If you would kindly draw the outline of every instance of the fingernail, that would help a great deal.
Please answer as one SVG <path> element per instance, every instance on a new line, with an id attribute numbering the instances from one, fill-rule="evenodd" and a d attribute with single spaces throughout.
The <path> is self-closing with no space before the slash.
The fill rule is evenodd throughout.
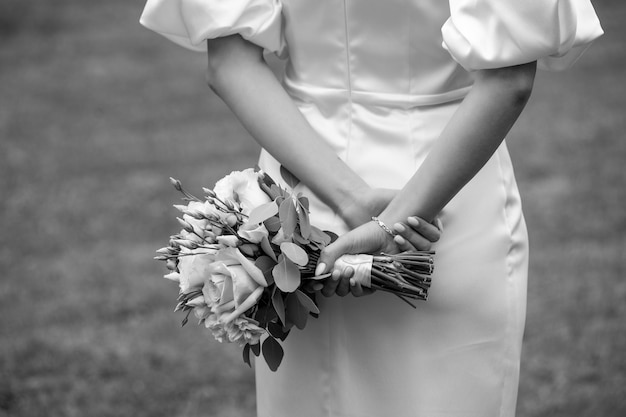
<path id="1" fill-rule="evenodd" d="M 417 218 L 415 217 L 410 217 L 407 219 L 409 223 L 410 224 L 415 227 L 419 226 L 419 222 Z"/>
<path id="2" fill-rule="evenodd" d="M 400 223 L 395 223 L 393 227 L 394 227 L 395 231 L 401 233 L 405 231 L 405 227 Z"/>
<path id="3" fill-rule="evenodd" d="M 351 284 L 349 285 L 353 287 L 356 286 L 356 283 L 355 279 L 350 279 L 349 283 Z"/>
<path id="4" fill-rule="evenodd" d="M 324 272 L 326 268 L 326 264 L 325 263 L 321 263 L 319 264 L 318 264 L 315 271 L 315 275 L 322 275 Z"/>
<path id="5" fill-rule="evenodd" d="M 394 240 L 397 244 L 402 245 L 403 245 L 407 242 L 406 241 L 402 236 L 395 236 Z"/>
<path id="6" fill-rule="evenodd" d="M 332 275 L 331 273 L 331 278 L 333 281 L 337 281 L 340 277 L 340 272 L 337 270 L 333 270 Z"/>

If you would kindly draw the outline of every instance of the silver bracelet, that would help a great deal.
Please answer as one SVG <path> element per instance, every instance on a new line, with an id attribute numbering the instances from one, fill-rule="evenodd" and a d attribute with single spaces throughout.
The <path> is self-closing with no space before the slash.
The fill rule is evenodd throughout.
<path id="1" fill-rule="evenodd" d="M 374 216 L 370 218 L 372 219 L 371 220 L 378 224 L 379 227 L 381 228 L 388 234 L 393 238 L 397 235 L 393 230 L 389 228 L 386 224 L 376 217 Z"/>

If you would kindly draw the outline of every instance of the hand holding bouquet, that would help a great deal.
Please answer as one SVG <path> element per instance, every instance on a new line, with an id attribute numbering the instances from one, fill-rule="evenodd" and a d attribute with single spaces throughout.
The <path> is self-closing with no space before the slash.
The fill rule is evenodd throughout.
<path id="1" fill-rule="evenodd" d="M 263 356 L 272 370 L 277 369 L 284 355 L 279 341 L 285 340 L 293 326 L 303 330 L 310 315 L 314 317 L 320 314 L 310 282 L 328 278 L 329 274 L 315 276 L 315 270 L 321 251 L 335 236 L 310 225 L 307 198 L 280 187 L 267 175 L 247 169 L 229 175 L 217 182 L 213 190 L 204 189 L 205 196 L 202 200 L 187 192 L 177 180 L 172 179 L 173 186 L 181 192 L 187 204 L 174 206 L 183 214 L 177 219 L 182 227 L 180 233 L 170 237 L 169 246 L 159 249 L 155 259 L 164 261 L 171 272 L 164 277 L 179 282 L 180 292 L 176 309 L 186 312 L 183 325 L 192 313 L 210 330 L 218 341 L 236 343 L 243 348 L 244 361 L 250 365 L 250 352 Z M 433 265 L 431 252 L 412 252 L 395 255 L 345 255 L 341 261 L 356 268 L 361 285 L 377 290 L 390 292 L 410 304 L 412 300 L 424 300 L 427 296 Z"/>

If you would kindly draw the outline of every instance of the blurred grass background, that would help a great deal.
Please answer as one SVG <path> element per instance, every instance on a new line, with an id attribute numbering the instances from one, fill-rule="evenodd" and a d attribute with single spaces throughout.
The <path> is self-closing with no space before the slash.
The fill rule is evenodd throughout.
<path id="1" fill-rule="evenodd" d="M 253 372 L 241 363 L 239 351 L 219 344 L 194 325 L 179 329 L 179 316 L 171 313 L 176 287 L 162 278 L 162 265 L 151 260 L 154 252 L 176 228 L 171 205 L 178 197 L 167 181 L 169 175 L 182 179 L 191 190 L 210 185 L 226 173 L 255 164 L 258 148 L 204 83 L 204 57 L 183 50 L 137 25 L 144 0 L 57 0 L 50 2 L 30 0 L 2 0 L 0 7 L 0 237 L 0 265 L 4 274 L 0 282 L 0 416 L 254 416 Z M 516 165 L 532 242 L 528 313 L 518 413 L 522 417 L 557 416 L 626 416 L 626 213 L 625 75 L 626 3 L 618 0 L 595 0 L 606 33 L 570 72 L 540 74 L 529 106 L 512 133 L 508 142 Z"/>

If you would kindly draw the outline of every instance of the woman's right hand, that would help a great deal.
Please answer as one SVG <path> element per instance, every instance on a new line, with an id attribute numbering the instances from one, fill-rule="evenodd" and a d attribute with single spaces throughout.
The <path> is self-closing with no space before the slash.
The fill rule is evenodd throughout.
<path id="1" fill-rule="evenodd" d="M 336 295 L 344 296 L 350 293 L 356 296 L 368 295 L 371 291 L 351 281 L 354 271 L 349 267 L 344 270 L 338 270 L 333 268 L 336 259 L 343 254 L 354 254 L 363 253 L 378 254 L 382 252 L 391 253 L 420 250 L 430 250 L 434 242 L 439 241 L 442 229 L 440 220 L 435 221 L 436 225 L 414 216 L 407 218 L 406 223 L 397 223 L 392 226 L 397 235 L 392 240 L 388 233 L 374 222 L 369 222 L 344 235 L 340 236 L 335 242 L 324 249 L 321 254 L 316 274 L 319 275 L 329 271 L 329 265 L 333 275 L 323 283 L 319 288 L 324 296 Z"/>

